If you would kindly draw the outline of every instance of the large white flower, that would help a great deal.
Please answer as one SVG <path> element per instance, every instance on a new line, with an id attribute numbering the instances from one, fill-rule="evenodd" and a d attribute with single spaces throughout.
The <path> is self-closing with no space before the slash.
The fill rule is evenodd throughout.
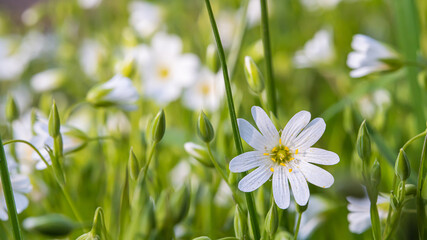
<path id="1" fill-rule="evenodd" d="M 117 106 L 125 110 L 131 111 L 137 109 L 137 105 L 134 103 L 139 99 L 139 95 L 131 80 L 129 78 L 125 77 L 120 74 L 116 74 L 115 76 L 108 81 L 102 84 L 96 86 L 89 91 L 87 95 L 87 100 L 93 104 L 97 106 Z"/>
<path id="2" fill-rule="evenodd" d="M 138 34 L 143 38 L 151 36 L 159 27 L 162 19 L 162 15 L 161 8 L 156 5 L 149 2 L 141 1 L 134 1 L 129 3 L 128 7 L 130 14 L 129 23 Z"/>
<path id="3" fill-rule="evenodd" d="M 29 202 L 27 198 L 24 194 L 31 192 L 32 186 L 28 177 L 24 175 L 18 174 L 16 172 L 12 171 L 10 176 L 11 180 L 12 187 L 16 208 L 18 214 L 20 213 L 28 207 Z M 0 180 L 0 220 L 6 221 L 8 218 L 7 207 L 3 190 L 3 186 Z"/>
<path id="4" fill-rule="evenodd" d="M 197 76 L 199 65 L 199 60 L 197 56 L 193 54 L 182 54 L 182 41 L 178 36 L 165 34 L 166 33 L 157 33 L 152 40 L 150 48 L 146 47 L 139 47 L 137 60 L 141 62 L 141 69 L 144 85 L 144 91 L 147 97 L 154 99 L 159 104 L 164 105 L 177 99 L 180 95 L 183 89 L 193 84 Z"/>
<path id="5" fill-rule="evenodd" d="M 364 232 L 371 226 L 370 207 L 370 201 L 366 192 L 366 187 L 365 189 L 365 196 L 362 198 L 351 197 L 351 196 L 347 197 L 348 204 L 347 207 L 349 211 L 347 218 L 350 224 L 349 228 L 351 232 L 359 234 Z M 377 204 L 378 212 L 380 220 L 386 219 L 390 205 L 389 199 L 379 195 L 377 200 Z"/>
<path id="6" fill-rule="evenodd" d="M 221 100 L 224 94 L 223 76 L 221 71 L 216 74 L 206 68 L 202 69 L 197 81 L 186 91 L 183 97 L 184 105 L 189 108 L 193 110 L 204 110 L 213 111 L 217 110 L 220 105 Z"/>
<path id="7" fill-rule="evenodd" d="M 333 184 L 334 180 L 333 176 L 328 172 L 312 163 L 325 165 L 332 165 L 339 162 L 339 158 L 337 154 L 326 150 L 312 147 L 319 139 L 323 135 L 326 125 L 322 118 L 316 118 L 310 122 L 311 114 L 306 111 L 302 111 L 294 115 L 285 127 L 280 134 L 264 110 L 259 107 L 255 106 L 252 109 L 252 115 L 260 132 L 244 119 L 238 119 L 239 130 L 242 138 L 251 146 L 256 150 L 244 153 L 232 159 L 229 166 L 231 172 L 243 172 L 258 167 L 246 176 L 239 182 L 238 187 L 241 191 L 248 192 L 254 191 L 267 181 L 273 175 L 272 179 L 273 195 L 276 203 L 280 208 L 284 209 L 288 208 L 290 201 L 290 193 L 288 182 L 290 183 L 294 198 L 298 205 L 306 205 L 310 194 L 307 182 L 323 188 L 328 188 Z"/>
<path id="8" fill-rule="evenodd" d="M 335 57 L 332 35 L 332 31 L 323 29 L 318 31 L 312 39 L 306 42 L 303 49 L 296 52 L 293 60 L 296 67 L 299 68 L 305 68 L 310 67 L 327 64 L 333 61 Z"/>
<path id="9" fill-rule="evenodd" d="M 374 72 L 384 71 L 392 69 L 391 65 L 384 62 L 384 60 L 397 59 L 398 55 L 395 51 L 376 40 L 364 35 L 358 34 L 353 37 L 353 39 L 351 44 L 354 51 L 349 54 L 347 60 L 347 65 L 354 70 L 350 71 L 350 76 L 354 78 L 362 77 Z"/>

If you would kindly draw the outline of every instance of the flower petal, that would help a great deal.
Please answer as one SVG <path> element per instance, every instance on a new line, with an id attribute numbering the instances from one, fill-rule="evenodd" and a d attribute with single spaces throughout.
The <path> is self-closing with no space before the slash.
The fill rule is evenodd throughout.
<path id="1" fill-rule="evenodd" d="M 294 142 L 294 147 L 298 149 L 300 150 L 298 151 L 304 151 L 309 148 L 318 141 L 325 131 L 326 125 L 323 119 L 321 118 L 316 118 L 310 122 L 296 138 Z"/>
<path id="2" fill-rule="evenodd" d="M 246 192 L 250 192 L 255 190 L 258 188 L 268 180 L 272 174 L 271 170 L 269 169 L 274 165 L 270 164 L 268 165 L 263 165 L 259 167 L 258 168 L 247 175 L 239 182 L 238 187 L 241 191 Z"/>
<path id="3" fill-rule="evenodd" d="M 299 166 L 299 168 L 304 175 L 307 181 L 315 185 L 323 188 L 327 188 L 331 186 L 334 182 L 334 178 L 333 177 L 330 173 L 323 169 L 319 167 L 309 163 L 302 161 L 300 161 Z"/>
<path id="4" fill-rule="evenodd" d="M 347 217 L 347 218 L 349 222 L 350 223 L 349 228 L 352 233 L 360 234 L 367 230 L 370 226 L 371 225 L 370 216 L 369 212 L 365 213 L 349 213 Z"/>
<path id="5" fill-rule="evenodd" d="M 229 168 L 231 172 L 242 172 L 247 171 L 256 167 L 258 167 L 262 165 L 266 165 L 270 162 L 269 157 L 270 156 L 264 156 L 262 152 L 258 151 L 250 151 L 252 152 L 247 152 L 239 155 L 235 157 L 230 161 Z"/>
<path id="6" fill-rule="evenodd" d="M 278 144 L 279 134 L 275 126 L 272 122 L 271 120 L 263 109 L 257 106 L 253 106 L 251 110 L 254 120 L 258 128 L 261 132 L 265 139 L 268 140 L 268 145 L 269 143 L 270 147 L 273 147 Z"/>
<path id="7" fill-rule="evenodd" d="M 338 163 L 340 159 L 339 160 L 339 156 L 336 153 L 322 149 L 318 148 L 310 148 L 305 151 L 296 155 L 296 158 L 302 161 L 319 164 L 326 165 L 333 165 Z"/>
<path id="8" fill-rule="evenodd" d="M 237 119 L 238 123 L 239 131 L 242 138 L 252 147 L 260 151 L 264 151 L 266 146 L 264 137 L 247 121 L 241 118 Z"/>
<path id="9" fill-rule="evenodd" d="M 288 168 L 284 168 L 289 171 L 288 176 L 294 198 L 297 204 L 301 206 L 305 206 L 307 204 L 310 194 L 307 182 L 304 176 L 301 171 L 298 170 L 298 168 L 292 168 L 286 167 Z"/>
<path id="10" fill-rule="evenodd" d="M 290 195 L 287 177 L 285 171 L 287 170 L 283 167 L 278 166 L 280 167 L 275 168 L 275 170 L 273 174 L 273 183 L 272 181 L 273 195 L 274 199 L 279 208 L 283 209 L 287 209 L 289 207 L 290 201 Z"/>
<path id="11" fill-rule="evenodd" d="M 26 196 L 25 196 L 22 194 L 14 192 L 14 196 L 15 200 L 16 208 L 18 214 L 20 213 L 28 207 L 29 201 Z"/>
<path id="12" fill-rule="evenodd" d="M 304 128 L 309 122 L 311 117 L 310 113 L 306 111 L 300 111 L 293 116 L 286 125 L 282 132 L 281 138 L 282 142 L 285 146 L 289 146 L 290 144 L 295 138 Z"/>

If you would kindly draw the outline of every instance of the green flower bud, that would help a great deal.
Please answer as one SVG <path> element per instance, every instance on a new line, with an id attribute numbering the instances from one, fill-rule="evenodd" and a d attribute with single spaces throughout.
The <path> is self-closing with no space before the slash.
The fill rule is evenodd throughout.
<path id="1" fill-rule="evenodd" d="M 105 100 L 108 95 L 112 90 L 112 89 L 102 87 L 104 86 L 100 84 L 101 85 L 96 85 L 95 87 L 91 88 L 87 94 L 86 99 L 89 103 L 93 104 L 96 107 L 106 107 L 114 105 L 111 101 Z"/>
<path id="2" fill-rule="evenodd" d="M 151 135 L 153 142 L 158 143 L 163 138 L 165 131 L 166 125 L 165 114 L 162 108 L 158 113 L 153 120 L 151 124 Z"/>
<path id="3" fill-rule="evenodd" d="M 386 64 L 388 67 L 389 68 L 388 71 L 395 71 L 401 68 L 404 64 L 400 59 L 396 58 L 382 58 L 378 60 Z"/>
<path id="4" fill-rule="evenodd" d="M 277 209 L 274 203 L 271 206 L 271 207 L 266 216 L 264 226 L 267 233 L 271 236 L 273 236 L 275 233 L 277 231 L 279 222 Z"/>
<path id="5" fill-rule="evenodd" d="M 140 169 L 138 160 L 133 151 L 133 148 L 131 147 L 129 155 L 128 165 L 131 179 L 134 180 L 135 180 L 139 177 L 138 176 Z"/>
<path id="6" fill-rule="evenodd" d="M 417 187 L 415 185 L 411 184 L 405 184 L 405 195 L 408 196 L 414 196 L 416 195 Z"/>
<path id="7" fill-rule="evenodd" d="M 371 143 L 370 138 L 366 125 L 366 120 L 364 120 L 361 125 L 359 129 L 357 140 L 357 146 L 356 146 L 359 157 L 364 161 L 369 161 L 369 159 L 371 155 Z"/>
<path id="8" fill-rule="evenodd" d="M 425 177 L 423 183 L 421 193 L 422 198 L 425 200 L 427 200 L 427 177 Z"/>
<path id="9" fill-rule="evenodd" d="M 13 97 L 13 96 L 9 94 L 7 99 L 6 106 L 6 118 L 8 122 L 11 122 L 19 118 L 19 109 L 16 102 Z"/>
<path id="10" fill-rule="evenodd" d="M 218 69 L 218 56 L 216 48 L 214 44 L 209 44 L 206 51 L 206 64 L 208 67 L 212 72 L 216 72 Z"/>
<path id="11" fill-rule="evenodd" d="M 246 55 L 245 60 L 244 67 L 246 79 L 251 90 L 255 92 L 256 93 L 261 93 L 264 89 L 264 81 L 263 76 L 261 72 L 251 57 L 247 56 Z"/>
<path id="12" fill-rule="evenodd" d="M 247 239 L 248 237 L 247 232 L 248 228 L 247 225 L 247 221 L 245 213 L 240 209 L 238 205 L 237 204 L 235 208 L 234 223 L 234 228 L 235 236 L 240 239 Z"/>
<path id="13" fill-rule="evenodd" d="M 211 167 L 213 168 L 214 166 L 212 162 L 209 157 L 209 155 L 206 149 L 203 147 L 199 145 L 192 142 L 188 142 L 184 144 L 184 148 L 188 154 L 202 164 L 207 167 Z"/>
<path id="14" fill-rule="evenodd" d="M 123 76 L 126 77 L 130 78 L 133 74 L 135 70 L 135 63 L 134 58 L 128 58 L 123 61 L 123 62 L 119 64 L 120 71 Z"/>
<path id="15" fill-rule="evenodd" d="M 91 231 L 82 235 L 78 238 L 75 240 L 109 240 L 110 238 L 106 229 L 104 219 L 103 211 L 101 207 L 98 207 L 95 212 L 95 214 Z"/>
<path id="16" fill-rule="evenodd" d="M 402 181 L 406 180 L 410 175 L 411 170 L 410 169 L 410 163 L 404 150 L 401 148 L 397 159 L 395 165 L 395 173 L 400 179 Z"/>
<path id="17" fill-rule="evenodd" d="M 171 209 L 173 218 L 175 224 L 181 222 L 187 214 L 189 210 L 190 206 L 190 202 L 191 198 L 190 189 L 188 185 L 189 184 L 184 184 L 179 190 L 179 191 L 175 193 L 172 197 L 171 202 L 171 206 L 175 207 Z"/>
<path id="18" fill-rule="evenodd" d="M 372 167 L 371 172 L 370 178 L 371 182 L 371 185 L 376 192 L 378 192 L 378 187 L 380 183 L 381 177 L 381 168 L 379 163 L 376 159 Z"/>
<path id="19" fill-rule="evenodd" d="M 214 130 L 209 120 L 202 110 L 202 112 L 199 115 L 197 128 L 199 137 L 206 143 L 207 143 L 211 142 L 214 137 Z"/>
<path id="20" fill-rule="evenodd" d="M 58 214 L 49 214 L 44 216 L 32 217 L 26 218 L 23 222 L 23 227 L 28 231 L 37 233 L 45 236 L 52 237 L 64 237 L 68 235 L 75 229 L 76 225 L 73 221 L 66 217 L 62 215 Z"/>
<path id="21" fill-rule="evenodd" d="M 54 138 L 60 135 L 60 120 L 58 111 L 55 101 L 54 101 L 52 105 L 51 110 L 49 116 L 49 132 L 50 136 Z"/>

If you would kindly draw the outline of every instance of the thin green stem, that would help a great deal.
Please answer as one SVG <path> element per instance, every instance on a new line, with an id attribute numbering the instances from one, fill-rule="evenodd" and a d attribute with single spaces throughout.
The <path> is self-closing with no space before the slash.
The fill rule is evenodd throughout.
<path id="1" fill-rule="evenodd" d="M 269 27 L 268 18 L 268 9 L 266 0 L 260 0 L 261 8 L 261 17 L 262 39 L 265 59 L 266 77 L 267 102 L 269 109 L 273 114 L 277 116 L 277 110 L 276 99 L 274 79 L 273 72 L 273 67 L 271 50 L 270 41 Z"/>
<path id="2" fill-rule="evenodd" d="M 67 190 L 66 190 L 64 185 L 60 184 L 59 185 L 60 187 L 66 199 L 66 200 L 70 207 L 73 213 L 77 220 L 81 225 L 82 226 L 84 226 L 84 224 L 81 217 L 74 204 L 74 202 L 71 198 Z M 86 228 L 85 231 L 87 230 Z"/>
<path id="3" fill-rule="evenodd" d="M 24 143 L 31 147 L 40 157 L 42 160 L 46 165 L 46 166 L 50 166 L 50 164 L 48 162 L 43 156 L 40 152 L 34 145 L 29 142 L 25 140 L 10 140 L 5 142 L 4 141 L 3 145 L 7 145 L 13 143 Z"/>
<path id="4" fill-rule="evenodd" d="M 426 155 L 427 147 L 427 134 L 424 140 L 424 141 L 420 162 L 418 175 L 417 186 L 416 198 L 417 214 L 417 220 L 419 235 L 419 239 L 424 239 L 425 217 L 425 208 L 424 201 L 422 197 L 422 193 L 424 178 L 424 167 Z"/>
<path id="5" fill-rule="evenodd" d="M 5 153 L 2 142 L 1 135 L 0 137 L 0 167 L 1 181 L 3 188 L 3 190 L 8 211 L 8 214 L 12 224 L 13 232 L 15 239 L 18 240 L 22 239 L 22 234 L 20 228 L 17 211 L 16 208 L 11 181 Z"/>
<path id="6" fill-rule="evenodd" d="M 157 144 L 157 142 L 154 142 L 151 147 L 150 150 L 147 160 L 147 162 L 144 168 L 143 177 L 143 178 L 142 182 L 146 182 L 145 181 L 147 174 L 149 166 L 153 157 L 154 151 Z"/>
<path id="7" fill-rule="evenodd" d="M 370 211 L 372 227 L 373 236 L 374 240 L 380 240 L 381 238 L 381 228 L 378 211 L 376 201 L 371 201 L 370 206 Z"/>
<path id="8" fill-rule="evenodd" d="M 403 146 L 403 148 L 402 146 L 403 150 L 407 150 L 406 149 L 411 143 L 420 138 L 425 136 L 427 132 L 427 130 L 426 130 L 422 132 L 408 140 Z"/>
<path id="9" fill-rule="evenodd" d="M 296 240 L 299 232 L 301 221 L 302 216 L 302 212 L 301 212 L 299 213 L 298 214 L 298 218 L 296 227 L 294 237 L 293 239 Z"/>
<path id="10" fill-rule="evenodd" d="M 223 73 L 228 105 L 230 117 L 231 124 L 232 126 L 234 139 L 238 155 L 243 153 L 243 147 L 241 142 L 240 135 L 238 130 L 237 119 L 235 111 L 231 88 L 226 61 L 224 50 L 222 45 L 216 23 L 211 6 L 210 0 L 205 0 L 206 7 L 208 12 L 211 25 L 216 43 L 219 57 Z M 260 239 L 260 233 L 256 211 L 256 210 L 252 193 L 245 193 L 246 200 L 249 213 L 251 221 L 252 231 L 253 229 L 253 235 L 255 239 Z"/>

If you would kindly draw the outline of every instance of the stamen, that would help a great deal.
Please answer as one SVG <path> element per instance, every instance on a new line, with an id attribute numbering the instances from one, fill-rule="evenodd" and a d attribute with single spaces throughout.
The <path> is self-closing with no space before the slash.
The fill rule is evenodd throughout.
<path id="1" fill-rule="evenodd" d="M 291 167 L 289 170 L 289 173 L 293 172 L 292 171 Z"/>
<path id="2" fill-rule="evenodd" d="M 280 137 L 279 140 L 279 144 L 282 145 L 282 142 Z"/>
<path id="3" fill-rule="evenodd" d="M 263 155 L 268 156 L 270 154 L 268 153 L 263 153 Z"/>
<path id="4" fill-rule="evenodd" d="M 285 166 L 287 165 L 283 163 L 279 163 L 281 164 L 280 165 Z"/>
<path id="5" fill-rule="evenodd" d="M 298 154 L 298 149 L 296 149 L 295 152 L 295 154 Z"/>
<path id="6" fill-rule="evenodd" d="M 270 171 L 273 172 L 274 172 L 274 168 L 270 168 Z"/>
<path id="7" fill-rule="evenodd" d="M 291 161 L 295 159 L 292 157 L 288 160 Z"/>
<path id="8" fill-rule="evenodd" d="M 272 150 L 272 152 L 277 151 L 277 147 L 274 147 Z"/>
<path id="9" fill-rule="evenodd" d="M 289 151 L 289 148 L 286 146 L 283 148 L 287 151 Z"/>
<path id="10" fill-rule="evenodd" d="M 271 160 L 275 162 L 276 161 L 275 158 L 271 158 Z"/>

